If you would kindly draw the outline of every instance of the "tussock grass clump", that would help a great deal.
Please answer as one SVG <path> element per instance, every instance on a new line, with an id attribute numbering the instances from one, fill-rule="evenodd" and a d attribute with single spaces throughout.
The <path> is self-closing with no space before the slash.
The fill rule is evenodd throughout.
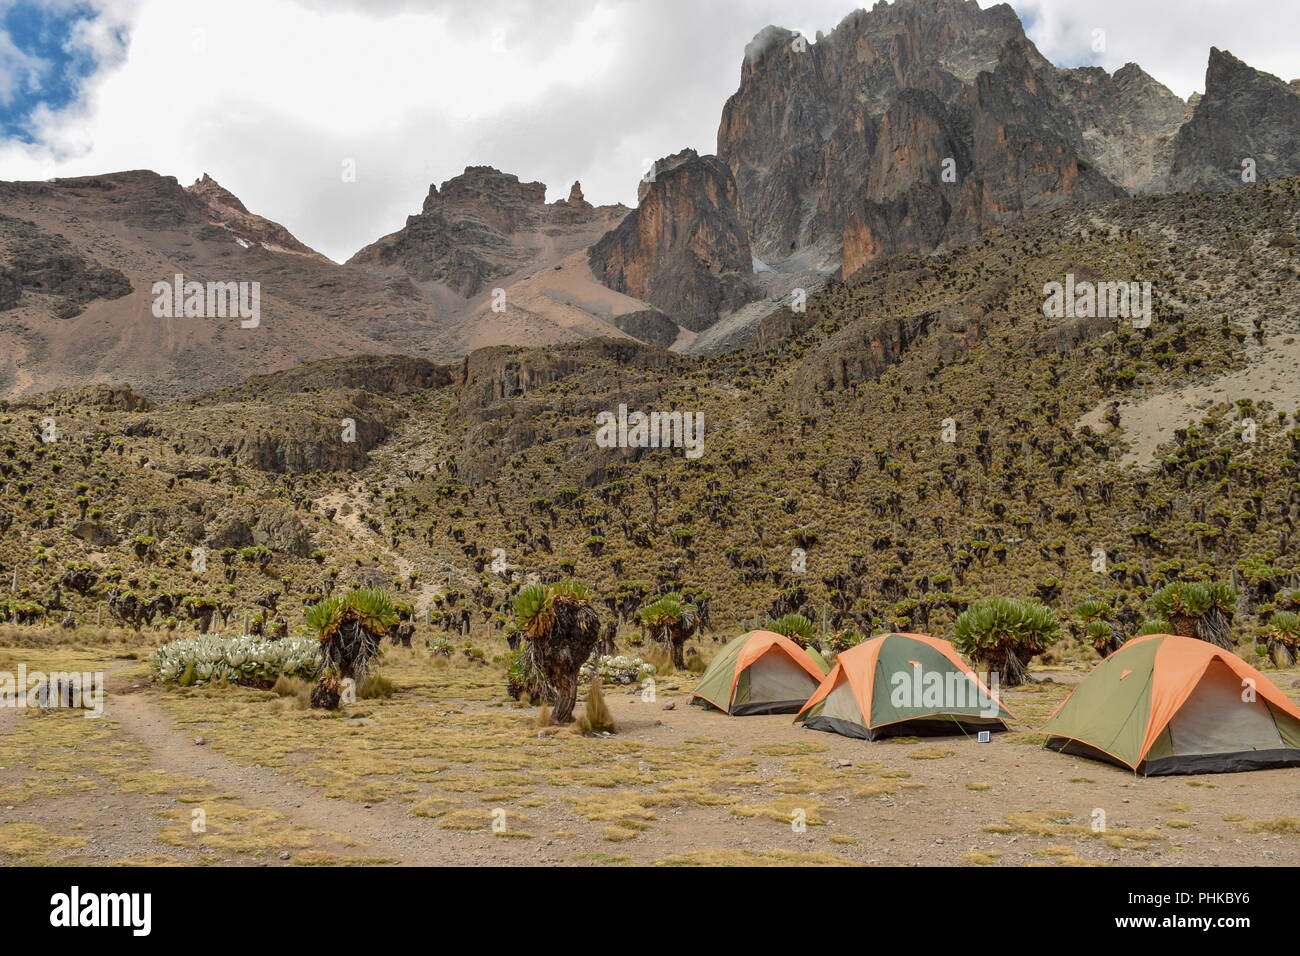
<path id="1" fill-rule="evenodd" d="M 1300 837 L 1300 817 L 1283 816 L 1274 818 L 1242 821 L 1245 828 L 1252 833 L 1286 834 Z"/>
<path id="2" fill-rule="evenodd" d="M 596 676 L 592 680 L 586 699 L 584 712 L 577 716 L 575 724 L 579 733 L 586 735 L 606 733 L 613 734 L 618 732 L 617 724 L 604 699 L 600 677 Z"/>
<path id="3" fill-rule="evenodd" d="M 394 696 L 397 687 L 392 680 L 377 672 L 368 672 L 357 688 L 358 699 L 388 699 Z"/>
<path id="4" fill-rule="evenodd" d="M 298 677 L 290 677 L 282 674 L 277 679 L 271 690 L 281 698 L 293 700 L 295 708 L 305 710 L 309 708 L 312 689 L 312 684 Z"/>
<path id="5" fill-rule="evenodd" d="M 673 662 L 670 650 L 656 643 L 641 659 L 654 667 L 656 675 L 661 678 L 671 677 L 677 675 L 677 669 Z"/>

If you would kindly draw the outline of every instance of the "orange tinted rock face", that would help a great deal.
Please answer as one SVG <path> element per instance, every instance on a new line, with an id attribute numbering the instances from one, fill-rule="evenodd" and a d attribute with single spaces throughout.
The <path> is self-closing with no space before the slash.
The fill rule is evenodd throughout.
<path id="1" fill-rule="evenodd" d="M 1003 3 L 983 10 L 964 0 L 899 0 L 850 15 L 830 34 L 812 42 L 791 31 L 769 26 L 747 47 L 738 90 L 726 103 L 719 129 L 718 153 L 736 176 L 740 217 L 756 256 L 771 264 L 809 248 L 850 276 L 876 257 L 900 252 L 931 251 L 1064 202 L 1108 200 L 1129 192 L 1167 189 L 1176 136 L 1189 114 L 1186 104 L 1132 63 L 1110 75 L 1099 68 L 1056 69 L 1029 42 L 1013 10 Z M 1269 87 L 1268 127 L 1284 126 L 1293 92 L 1279 82 Z"/>
<path id="2" fill-rule="evenodd" d="M 689 149 L 656 163 L 653 178 L 643 184 L 639 206 L 589 250 L 589 262 L 596 277 L 610 288 L 648 302 L 686 328 L 698 331 L 709 327 L 721 313 L 738 307 L 758 296 L 751 280 L 753 268 L 748 238 L 736 212 L 736 186 L 728 168 L 714 156 L 701 156 Z"/>

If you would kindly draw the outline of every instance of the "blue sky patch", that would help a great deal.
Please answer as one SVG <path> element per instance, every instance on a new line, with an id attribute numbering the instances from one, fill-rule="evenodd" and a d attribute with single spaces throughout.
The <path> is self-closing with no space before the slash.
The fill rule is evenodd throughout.
<path id="1" fill-rule="evenodd" d="M 99 63 L 90 51 L 72 42 L 73 33 L 80 22 L 94 19 L 98 14 L 87 4 L 76 3 L 55 6 L 35 0 L 19 0 L 11 5 L 0 4 L 0 138 L 32 142 L 30 123 L 33 112 L 41 105 L 56 111 L 74 102 L 80 93 L 84 80 L 98 68 Z M 119 34 L 118 38 L 124 49 L 127 38 Z"/>

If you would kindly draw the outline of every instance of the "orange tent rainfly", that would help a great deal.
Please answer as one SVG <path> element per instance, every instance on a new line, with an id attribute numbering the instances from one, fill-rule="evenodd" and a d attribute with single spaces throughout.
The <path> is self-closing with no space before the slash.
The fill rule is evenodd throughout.
<path id="1" fill-rule="evenodd" d="M 1006 720 L 1014 718 L 970 669 L 949 641 L 924 635 L 896 633 L 871 638 L 838 655 L 835 666 L 796 717 L 809 728 L 869 740 L 890 736 L 950 735 L 1007 730 Z"/>
<path id="2" fill-rule="evenodd" d="M 734 716 L 796 712 L 821 682 L 826 669 L 812 655 L 784 636 L 771 631 L 757 630 L 743 634 L 727 644 L 701 677 L 694 694 L 693 702 L 707 703 Z"/>
<path id="3" fill-rule="evenodd" d="M 1229 772 L 1300 765 L 1300 709 L 1261 673 L 1232 652 L 1198 639 L 1171 635 L 1148 635 L 1131 640 L 1099 665 L 1060 706 L 1045 727 L 1048 749 L 1114 763 L 1145 775 Z"/>

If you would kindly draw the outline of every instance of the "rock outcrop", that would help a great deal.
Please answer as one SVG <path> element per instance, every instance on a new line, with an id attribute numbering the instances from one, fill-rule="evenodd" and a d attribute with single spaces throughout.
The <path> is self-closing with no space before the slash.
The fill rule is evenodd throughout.
<path id="1" fill-rule="evenodd" d="M 722 312 L 740 307 L 758 294 L 752 282 L 753 262 L 748 238 L 737 212 L 736 184 L 727 165 L 714 156 L 702 156 L 688 149 L 656 162 L 653 174 L 644 181 L 639 206 L 591 248 L 587 256 L 594 276 L 611 288 L 649 303 L 685 328 L 698 331 L 711 326 Z"/>
<path id="2" fill-rule="evenodd" d="M 1294 86 L 1257 71 L 1216 50 L 1211 53 L 1206 95 L 1186 103 L 1131 62 L 1111 75 L 1097 67 L 1057 69 L 1028 40 L 1014 11 L 1003 3 L 983 10 L 969 0 L 900 0 L 855 13 L 814 43 L 794 32 L 768 26 L 746 48 L 738 89 L 723 109 L 717 152 L 737 181 L 739 214 L 756 256 L 772 264 L 801 253 L 805 262 L 839 264 L 845 278 L 884 254 L 940 249 L 1065 202 L 1111 200 L 1127 193 L 1230 188 L 1245 156 L 1256 159 L 1259 179 L 1290 175 L 1300 169 L 1300 102 Z"/>
<path id="3" fill-rule="evenodd" d="M 625 206 L 594 207 L 584 199 L 580 185 L 575 183 L 568 198 L 549 205 L 545 200 L 546 186 L 540 182 L 522 183 L 517 177 L 487 166 L 467 167 L 463 174 L 430 189 L 420 213 L 408 217 L 405 227 L 361 249 L 347 264 L 402 270 L 415 281 L 440 283 L 462 298 L 471 298 L 485 289 L 490 281 L 511 275 L 534 260 L 547 230 L 601 221 L 616 222 L 626 211 Z"/>
<path id="4" fill-rule="evenodd" d="M 1296 86 L 1254 69 L 1227 52 L 1212 48 L 1206 74 L 1206 89 L 1188 122 L 1178 132 L 1174 140 L 1170 184 L 1174 189 L 1219 192 L 1242 186 L 1243 160 L 1254 160 L 1254 175 L 1258 181 L 1300 173 L 1300 97 Z"/>
<path id="5" fill-rule="evenodd" d="M 614 316 L 610 320 L 617 328 L 643 342 L 666 347 L 670 346 L 676 341 L 681 329 L 671 318 L 656 310 L 641 310 Z"/>
<path id="6" fill-rule="evenodd" d="M 771 263 L 811 247 L 822 261 L 840 261 L 846 277 L 877 256 L 906 251 L 929 251 L 1061 201 L 1112 198 L 1121 191 L 1094 166 L 1071 101 L 1084 99 L 1078 84 L 1058 84 L 1057 72 L 1025 37 L 1016 13 L 1003 4 L 984 10 L 965 0 L 901 0 L 850 15 L 829 35 L 811 44 L 793 32 L 768 27 L 746 49 L 739 90 L 726 103 L 719 132 L 719 154 L 735 172 L 742 218 L 758 256 Z"/>
<path id="7" fill-rule="evenodd" d="M 18 306 L 23 290 L 53 299 L 53 314 L 62 320 L 81 314 L 86 304 L 96 299 L 118 299 L 132 292 L 131 283 L 121 271 L 95 263 L 79 253 L 63 236 L 46 232 L 31 222 L 0 214 L 0 311 Z"/>
<path id="8" fill-rule="evenodd" d="M 1172 161 L 1174 136 L 1188 117 L 1187 104 L 1134 63 L 1128 63 L 1112 75 L 1097 66 L 1059 70 L 1056 92 L 1059 99 L 1072 113 L 1082 135 L 1082 158 L 1098 168 L 1114 183 L 1133 193 L 1160 191 L 1168 187 L 1168 174 Z"/>
<path id="9" fill-rule="evenodd" d="M 460 431 L 462 439 L 456 455 L 457 474 L 463 481 L 475 482 L 495 473 L 505 461 L 538 443 L 557 438 L 573 441 L 573 457 L 584 464 L 584 485 L 607 479 L 608 469 L 619 461 L 634 460 L 645 453 L 645 449 L 599 448 L 593 442 L 595 414 L 616 409 L 621 402 L 634 409 L 658 408 L 664 391 L 691 367 L 688 360 L 666 349 L 627 339 L 596 338 L 544 350 L 497 346 L 474 351 L 464 360 L 457 383 L 457 402 L 448 419 L 453 431 Z M 559 431 L 546 424 L 546 416 L 558 413 L 569 422 Z M 564 381 L 565 389 L 547 388 Z"/>
<path id="10" fill-rule="evenodd" d="M 256 245 L 270 250 L 308 256 L 324 261 L 324 256 L 297 240 L 284 226 L 250 212 L 239 198 L 223 187 L 206 172 L 202 177 L 185 190 L 201 203 L 210 221 L 227 230 L 245 245 Z"/>

